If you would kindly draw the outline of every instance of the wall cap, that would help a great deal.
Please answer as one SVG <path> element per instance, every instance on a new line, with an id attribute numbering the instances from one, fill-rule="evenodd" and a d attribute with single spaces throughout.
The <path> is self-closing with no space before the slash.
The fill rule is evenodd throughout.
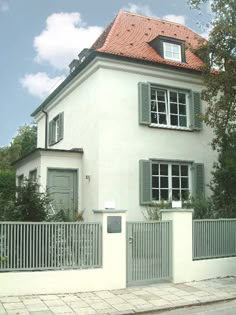
<path id="1" fill-rule="evenodd" d="M 160 211 L 161 213 L 166 212 L 166 213 L 171 212 L 175 212 L 180 213 L 189 212 L 193 213 L 194 211 L 194 209 L 190 209 L 178 208 L 173 208 L 171 209 L 161 209 Z"/>
<path id="2" fill-rule="evenodd" d="M 93 210 L 94 213 L 117 213 L 115 214 L 120 213 L 126 213 L 127 211 L 128 210 L 120 209 L 102 209 L 98 210 Z"/>

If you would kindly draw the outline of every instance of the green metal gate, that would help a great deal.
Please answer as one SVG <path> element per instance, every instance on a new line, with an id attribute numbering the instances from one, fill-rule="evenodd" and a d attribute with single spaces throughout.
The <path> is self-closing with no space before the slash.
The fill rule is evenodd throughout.
<path id="1" fill-rule="evenodd" d="M 127 225 L 127 285 L 130 285 L 146 283 L 155 282 L 159 280 L 170 279 L 172 275 L 172 221 L 163 221 L 161 222 L 128 222 Z"/>

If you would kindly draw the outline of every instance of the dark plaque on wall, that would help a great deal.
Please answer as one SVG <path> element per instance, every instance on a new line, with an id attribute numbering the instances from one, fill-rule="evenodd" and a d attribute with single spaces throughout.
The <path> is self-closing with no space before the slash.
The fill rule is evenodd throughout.
<path id="1" fill-rule="evenodd" d="M 107 233 L 121 233 L 121 216 L 108 216 L 107 219 Z"/>

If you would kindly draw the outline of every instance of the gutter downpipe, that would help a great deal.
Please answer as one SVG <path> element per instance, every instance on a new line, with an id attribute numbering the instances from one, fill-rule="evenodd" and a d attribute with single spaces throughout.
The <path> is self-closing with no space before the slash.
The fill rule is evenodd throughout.
<path id="1" fill-rule="evenodd" d="M 43 109 L 42 108 L 42 113 L 46 114 L 45 115 L 45 149 L 47 149 L 47 145 L 48 133 L 48 113 Z"/>

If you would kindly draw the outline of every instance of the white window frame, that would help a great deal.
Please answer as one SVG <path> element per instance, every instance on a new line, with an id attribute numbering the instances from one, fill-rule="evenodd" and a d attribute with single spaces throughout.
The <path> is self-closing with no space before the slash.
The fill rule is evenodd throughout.
<path id="1" fill-rule="evenodd" d="M 190 116 L 189 101 L 190 93 L 184 90 L 171 89 L 171 88 L 168 89 L 156 86 L 151 86 L 151 95 L 152 93 L 152 89 L 156 90 L 155 91 L 156 98 L 154 101 L 151 96 L 150 112 L 151 110 L 151 125 L 154 126 L 167 127 L 171 128 L 184 129 L 189 129 Z M 178 117 L 178 125 L 171 124 L 171 119 L 170 96 L 170 92 L 177 93 L 177 97 L 181 92 L 181 94 L 185 94 L 185 99 L 186 103 L 184 104 L 177 101 L 177 112 L 176 116 Z M 163 124 L 159 123 L 159 114 L 163 114 L 165 112 L 159 112 L 158 109 L 157 91 L 160 91 L 165 93 L 165 104 L 166 114 L 166 124 Z M 184 115 L 179 113 L 179 106 L 181 105 L 185 105 L 186 109 L 186 114 Z M 180 117 L 186 117 L 186 126 L 181 126 L 179 125 L 180 119 Z M 152 122 L 152 114 L 156 114 L 157 116 L 157 122 Z M 152 109 L 152 102 L 156 102 L 156 111 Z M 174 115 L 173 112 L 172 115 Z"/>
<path id="2" fill-rule="evenodd" d="M 163 42 L 163 45 L 164 59 L 180 62 L 182 61 L 181 46 L 182 45 L 178 44 L 167 42 Z M 174 48 L 178 48 L 178 52 L 176 52 L 175 53 Z M 172 55 L 171 56 L 167 56 L 167 52 L 168 52 Z M 178 57 L 175 57 L 174 54 L 178 54 Z M 168 49 L 169 48 L 171 49 Z"/>
<path id="3" fill-rule="evenodd" d="M 186 189 L 182 189 L 188 191 L 189 197 L 192 193 L 192 164 L 189 162 L 184 162 L 174 161 L 170 162 L 166 161 L 160 161 L 162 160 L 158 161 L 152 161 L 152 168 L 154 164 L 158 165 L 167 165 L 168 167 L 168 188 L 162 188 L 160 186 L 160 173 L 159 171 L 159 175 L 153 175 L 153 171 L 151 171 L 152 175 L 151 177 L 153 180 L 153 177 L 159 177 L 159 187 L 158 189 L 160 193 L 160 191 L 165 189 L 167 190 L 168 189 L 168 200 L 164 200 L 166 202 L 168 201 L 172 201 L 172 190 L 174 189 L 172 186 L 172 177 L 173 179 L 172 170 L 172 165 L 185 166 L 189 167 L 188 168 L 188 190 Z M 155 202 L 159 203 L 159 202 L 163 201 L 163 199 L 161 199 L 161 194 L 159 193 L 159 200 L 153 199 L 153 190 L 155 190 L 151 181 L 152 193 L 152 201 Z M 177 176 L 175 177 L 182 178 L 186 178 L 183 176 Z M 179 199 L 183 201 L 183 202 L 186 201 L 181 198 Z M 178 189 L 181 191 L 181 187 Z M 160 166 L 159 167 L 160 170 Z"/>

